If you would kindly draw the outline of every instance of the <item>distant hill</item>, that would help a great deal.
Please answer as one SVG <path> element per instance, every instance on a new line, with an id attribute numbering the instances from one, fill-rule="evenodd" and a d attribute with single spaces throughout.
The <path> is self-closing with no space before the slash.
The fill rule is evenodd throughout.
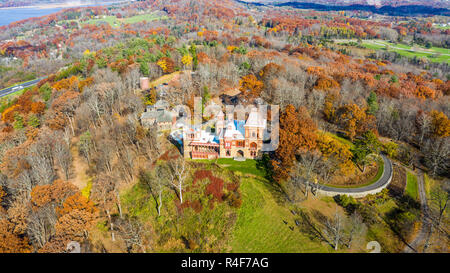
<path id="1" fill-rule="evenodd" d="M 311 3 L 326 5 L 344 6 L 355 5 L 364 5 L 380 7 L 385 6 L 389 6 L 396 7 L 400 6 L 409 5 L 428 6 L 440 8 L 450 8 L 450 4 L 448 0 L 296 0 L 298 1 L 292 0 L 246 0 L 245 2 L 251 3 L 278 4 L 290 2 Z"/>
<path id="2" fill-rule="evenodd" d="M 372 12 L 378 14 L 382 14 L 394 16 L 406 16 L 429 15 L 450 15 L 450 10 L 446 8 L 437 8 L 428 6 L 420 5 L 413 5 L 391 6 L 390 5 L 378 7 L 369 5 L 354 4 L 350 5 L 326 5 L 311 3 L 289 2 L 284 3 L 276 5 L 278 6 L 289 6 L 297 8 L 312 9 L 324 11 L 343 10 L 355 10 Z"/>
<path id="3" fill-rule="evenodd" d="M 443 1 L 439 0 L 435 1 L 418 1 L 402 0 L 398 1 L 378 0 L 372 0 L 352 1 L 348 0 L 334 1 L 329 0 L 307 1 L 285 1 L 259 0 L 249 0 L 247 1 L 238 1 L 241 2 L 263 5 L 288 6 L 303 9 L 312 9 L 322 11 L 353 10 L 365 11 L 374 13 L 395 16 L 406 16 L 429 15 L 443 15 L 450 16 L 449 4 L 448 1 Z"/>

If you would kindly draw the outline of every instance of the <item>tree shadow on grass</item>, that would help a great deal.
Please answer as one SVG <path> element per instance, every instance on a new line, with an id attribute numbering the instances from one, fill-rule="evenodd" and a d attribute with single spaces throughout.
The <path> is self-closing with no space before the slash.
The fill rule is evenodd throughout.
<path id="1" fill-rule="evenodd" d="M 270 192 L 278 204 L 282 205 L 286 203 L 286 201 L 290 201 L 288 196 L 282 186 L 273 179 L 273 169 L 270 161 L 270 157 L 268 154 L 264 154 L 260 159 L 256 159 L 256 168 L 264 172 L 263 179 L 259 178 L 255 178 L 259 181 L 264 184 L 264 185 Z"/>
<path id="2" fill-rule="evenodd" d="M 328 217 L 323 214 L 318 210 L 314 210 L 310 213 L 301 210 L 298 212 L 299 218 L 295 220 L 298 224 L 300 231 L 307 236 L 310 240 L 315 241 L 323 242 L 327 243 L 330 247 L 334 248 L 334 246 L 324 235 L 321 229 L 320 225 L 317 224 L 317 222 L 322 223 L 328 221 Z"/>

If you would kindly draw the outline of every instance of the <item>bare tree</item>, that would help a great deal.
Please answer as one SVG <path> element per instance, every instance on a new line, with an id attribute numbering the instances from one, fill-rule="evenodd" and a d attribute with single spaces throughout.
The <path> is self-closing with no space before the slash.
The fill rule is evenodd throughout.
<path id="1" fill-rule="evenodd" d="M 45 206 L 36 211 L 32 211 L 32 212 L 28 218 L 27 230 L 27 234 L 33 244 L 37 248 L 41 248 L 49 241 L 51 237 L 54 233 L 54 226 L 57 221 L 57 217 L 54 208 L 50 206 Z"/>
<path id="2" fill-rule="evenodd" d="M 324 228 L 323 233 L 327 238 L 328 236 L 328 241 L 333 242 L 334 248 L 337 252 L 339 245 L 343 238 L 344 226 L 344 218 L 342 214 L 337 211 L 337 208 L 333 219 L 326 219 L 328 220 L 324 223 L 325 225 L 325 230 Z"/>
<path id="3" fill-rule="evenodd" d="M 367 230 L 367 227 L 366 227 L 360 214 L 356 212 L 355 212 L 350 216 L 350 220 L 348 222 L 349 229 L 348 232 L 348 242 L 347 244 L 348 248 L 351 248 L 354 242 L 362 238 L 365 234 Z"/>
<path id="4" fill-rule="evenodd" d="M 418 129 L 419 135 L 418 133 L 419 139 L 419 144 L 422 144 L 425 136 L 427 136 L 431 131 L 432 120 L 430 116 L 426 114 L 422 113 L 424 114 L 420 114 L 416 119 L 416 124 Z"/>
<path id="5" fill-rule="evenodd" d="M 95 199 L 97 199 L 100 205 L 103 209 L 108 219 L 110 225 L 111 235 L 111 240 L 115 242 L 115 232 L 114 223 L 112 217 L 112 210 L 117 201 L 116 186 L 115 182 L 113 182 L 117 180 L 112 176 L 105 174 L 101 174 L 97 179 L 93 187 L 93 195 Z"/>
<path id="6" fill-rule="evenodd" d="M 449 167 L 449 161 L 448 159 L 450 155 L 450 137 L 444 138 L 430 139 L 428 140 L 423 148 L 422 147 L 425 158 L 426 165 L 430 168 L 433 175 L 442 174 L 448 173 Z"/>
<path id="7" fill-rule="evenodd" d="M 145 254 L 145 246 L 143 238 L 145 231 L 143 225 L 136 219 L 120 219 L 120 218 L 116 220 L 116 224 L 119 236 L 123 239 L 127 247 L 127 252 L 133 252 L 135 246 L 139 248 Z"/>
<path id="8" fill-rule="evenodd" d="M 133 90 L 133 92 L 136 92 L 139 83 L 140 73 L 138 68 L 135 68 L 130 71 L 125 79 L 126 86 L 127 86 L 129 90 Z"/>
<path id="9" fill-rule="evenodd" d="M 55 158 L 58 164 L 61 168 L 63 171 L 65 176 L 65 180 L 68 180 L 70 175 L 70 169 L 72 162 L 72 157 L 69 146 L 64 142 L 60 141 L 55 142 L 54 152 Z"/>
<path id="10" fill-rule="evenodd" d="M 431 207 L 435 213 L 431 213 L 434 214 L 433 218 L 436 228 L 440 228 L 443 217 L 444 217 L 447 210 L 447 206 L 450 198 L 449 191 L 449 189 L 445 189 L 444 186 L 445 185 L 441 185 L 435 189 L 431 191 L 431 197 L 430 199 Z"/>
<path id="11" fill-rule="evenodd" d="M 170 173 L 170 182 L 171 184 L 178 192 L 180 200 L 180 203 L 183 203 L 183 198 L 182 193 L 185 186 L 185 182 L 187 177 L 189 173 L 189 167 L 185 160 L 183 158 L 179 157 L 178 159 L 169 161 Z"/>
<path id="12" fill-rule="evenodd" d="M 44 154 L 38 152 L 36 148 L 33 147 L 30 156 L 28 156 L 28 162 L 30 163 L 32 170 L 32 174 L 35 180 L 40 185 L 51 184 L 56 177 L 54 169 L 53 161 L 49 161 Z"/>

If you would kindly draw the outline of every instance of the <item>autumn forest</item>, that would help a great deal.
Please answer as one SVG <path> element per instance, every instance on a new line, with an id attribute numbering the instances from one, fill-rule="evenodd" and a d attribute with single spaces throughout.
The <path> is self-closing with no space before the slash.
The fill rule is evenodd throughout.
<path id="1" fill-rule="evenodd" d="M 322 11 L 297 9 L 293 7 L 256 5 L 230 0 L 145 0 L 104 6 L 69 8 L 47 16 L 25 19 L 0 28 L 0 253 L 53 253 L 70 252 L 70 242 L 78 242 L 82 252 L 120 252 L 139 253 L 162 252 L 205 253 L 254 252 L 367 252 L 366 242 L 378 241 L 382 252 L 448 252 L 450 247 L 448 203 L 450 187 L 450 30 L 447 16 L 393 16 L 355 10 Z M 260 101 L 279 106 L 279 144 L 276 150 L 259 153 L 255 158 L 239 162 L 231 158 L 187 159 L 170 130 L 161 129 L 160 124 L 144 125 L 141 117 L 165 100 L 169 108 L 184 104 L 193 114 L 196 98 L 200 98 L 201 110 L 210 104 L 257 105 Z M 204 111 L 203 122 L 216 117 Z"/>

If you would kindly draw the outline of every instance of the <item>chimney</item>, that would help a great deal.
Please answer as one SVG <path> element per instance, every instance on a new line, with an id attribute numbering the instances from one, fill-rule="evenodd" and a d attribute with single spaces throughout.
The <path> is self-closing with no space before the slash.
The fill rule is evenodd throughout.
<path id="1" fill-rule="evenodd" d="M 141 77 L 140 80 L 140 86 L 141 90 L 148 90 L 150 87 L 149 78 L 147 77 Z"/>

